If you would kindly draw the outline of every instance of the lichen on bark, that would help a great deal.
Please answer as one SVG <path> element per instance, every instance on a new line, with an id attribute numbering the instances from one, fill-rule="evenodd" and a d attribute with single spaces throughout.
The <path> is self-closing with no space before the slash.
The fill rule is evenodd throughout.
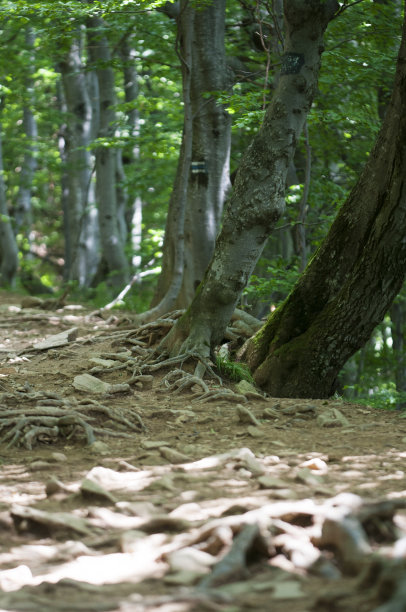
<path id="1" fill-rule="evenodd" d="M 195 295 L 190 308 L 174 327 L 164 342 L 166 348 L 172 352 L 192 348 L 206 354 L 221 340 L 234 310 L 242 290 L 247 282 L 261 253 L 266 240 L 284 210 L 284 195 L 287 172 L 316 89 L 325 29 L 338 7 L 338 2 L 321 0 L 286 0 L 284 4 L 285 10 L 285 53 L 300 54 L 303 58 L 292 71 L 282 70 L 271 102 L 266 111 L 263 124 L 242 158 L 228 205 L 225 212 L 222 228 L 217 240 L 215 250 L 199 292 Z M 189 335 L 185 341 L 185 329 Z"/>

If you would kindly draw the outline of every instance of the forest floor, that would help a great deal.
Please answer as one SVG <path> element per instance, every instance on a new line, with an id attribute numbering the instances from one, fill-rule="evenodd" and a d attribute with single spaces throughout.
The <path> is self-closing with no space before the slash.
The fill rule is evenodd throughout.
<path id="1" fill-rule="evenodd" d="M 170 369 L 160 368 L 133 380 L 126 386 L 142 343 L 132 336 L 131 313 L 111 313 L 105 317 L 73 304 L 51 312 L 30 301 L 21 309 L 21 296 L 0 291 L 0 610 L 51 611 L 101 610 L 179 612 L 196 611 L 349 612 L 392 612 L 406 610 L 406 414 L 346 403 L 341 400 L 278 399 L 247 394 L 247 398 L 197 395 L 203 391 L 196 385 L 180 391 L 161 383 Z M 81 377 L 89 373 L 106 383 L 125 386 L 94 389 Z M 218 390 L 219 381 L 207 379 L 210 388 Z M 224 382 L 224 387 L 235 390 L 235 384 Z M 62 333 L 58 342 L 48 338 Z"/>

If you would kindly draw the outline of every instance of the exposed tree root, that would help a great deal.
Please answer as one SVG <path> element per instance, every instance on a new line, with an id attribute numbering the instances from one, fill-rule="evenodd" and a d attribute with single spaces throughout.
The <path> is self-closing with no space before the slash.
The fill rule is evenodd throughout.
<path id="1" fill-rule="evenodd" d="M 17 403 L 19 407 L 10 408 L 4 405 L 0 407 L 0 432 L 4 432 L 0 439 L 0 443 L 7 443 L 7 447 L 21 445 L 30 450 L 37 443 L 53 443 L 59 438 L 70 438 L 78 434 L 84 436 L 88 445 L 95 443 L 95 434 L 128 437 L 126 431 L 115 431 L 102 427 L 94 427 L 92 423 L 96 420 L 96 415 L 102 414 L 128 431 L 137 432 L 145 428 L 141 418 L 134 409 L 128 408 L 125 415 L 94 400 L 85 400 L 79 403 L 60 397 L 53 393 L 31 393 L 4 394 L 2 400 L 11 405 Z M 37 402 L 34 407 L 20 407 L 22 403 L 28 403 L 33 401 Z"/>
<path id="2" fill-rule="evenodd" d="M 175 325 L 185 311 L 177 310 L 151 322 L 146 323 L 126 333 L 117 332 L 117 340 L 113 341 L 113 345 L 130 347 L 132 357 L 109 354 L 101 355 L 107 359 L 119 360 L 122 362 L 109 368 L 96 367 L 91 370 L 90 374 L 98 374 L 127 369 L 133 373 L 126 383 L 131 384 L 151 383 L 147 376 L 164 369 L 172 370 L 162 380 L 163 389 L 176 394 L 191 388 L 195 395 L 192 401 L 226 400 L 240 403 L 246 401 L 246 397 L 224 388 L 219 389 L 218 385 L 222 386 L 222 378 L 215 372 L 209 353 L 209 347 L 198 337 L 199 333 L 187 335 L 182 338 L 182 332 Z M 252 335 L 261 325 L 260 321 L 244 312 L 236 309 L 226 336 L 237 343 Z M 195 368 L 193 374 L 184 370 L 184 364 L 195 361 Z M 213 389 L 204 379 L 205 375 L 217 383 Z"/>
<path id="3" fill-rule="evenodd" d="M 217 389 L 216 388 L 210 390 L 196 398 L 191 401 L 194 402 L 198 401 L 201 402 L 206 402 L 218 400 L 222 400 L 229 401 L 237 403 L 245 402 L 248 400 L 244 395 L 238 394 L 227 388 Z"/>
<path id="4" fill-rule="evenodd" d="M 163 391 L 173 391 L 177 393 L 188 387 L 200 386 L 205 394 L 209 389 L 205 383 L 200 377 L 189 374 L 185 372 L 181 369 L 177 369 L 170 372 L 165 376 L 161 382 L 161 386 L 163 386 Z"/>
<path id="5" fill-rule="evenodd" d="M 215 371 L 209 355 L 209 347 L 199 343 L 191 336 L 183 340 L 179 353 L 171 356 L 164 341 L 183 312 L 178 310 L 129 331 L 118 330 L 109 336 L 114 347 L 123 345 L 130 348 L 131 352 L 100 354 L 101 358 L 115 361 L 114 365 L 94 367 L 88 372 L 94 376 L 121 371 L 130 371 L 130 376 L 126 383 L 141 389 L 151 388 L 154 374 L 165 369 L 169 369 L 162 381 L 162 387 L 167 392 L 180 393 L 190 389 L 193 394 L 192 402 L 223 400 L 241 403 L 247 398 L 222 386 L 222 379 Z M 79 402 L 48 392 L 34 392 L 28 387 L 20 391 L 2 394 L 0 409 L 0 442 L 8 446 L 21 445 L 30 450 L 37 443 L 52 443 L 61 438 L 70 438 L 77 435 L 85 438 L 88 445 L 94 444 L 96 435 L 130 436 L 132 432 L 144 429 L 144 424 L 135 410 L 127 407 L 125 415 L 92 399 L 87 399 Z M 235 323 L 239 321 L 250 334 L 259 322 L 246 317 L 244 312 L 242 317 L 234 315 L 232 337 L 237 339 Z M 96 417 L 101 415 L 116 423 L 123 431 L 114 431 L 105 427 L 95 427 Z M 195 365 L 193 374 L 185 369 L 186 363 Z M 215 384 L 204 380 L 205 376 Z"/>

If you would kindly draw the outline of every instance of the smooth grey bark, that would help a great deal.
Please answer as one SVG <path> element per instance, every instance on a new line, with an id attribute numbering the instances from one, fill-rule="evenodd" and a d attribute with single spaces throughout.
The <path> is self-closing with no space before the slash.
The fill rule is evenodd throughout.
<path id="1" fill-rule="evenodd" d="M 68 119 L 63 133 L 64 139 L 63 155 L 65 171 L 65 191 L 66 205 L 64 209 L 65 257 L 65 280 L 76 280 L 81 287 L 89 286 L 96 272 L 99 261 L 99 232 L 93 180 L 92 181 L 93 165 L 92 156 L 88 148 L 92 141 L 94 116 L 89 94 L 89 77 L 82 62 L 81 57 L 83 51 L 81 41 L 82 33 L 78 31 L 76 37 L 73 38 L 66 56 L 59 64 Z"/>
<path id="2" fill-rule="evenodd" d="M 2 147 L 1 124 L 0 125 L 0 286 L 9 286 L 13 287 L 15 283 L 18 265 L 18 249 L 8 210 L 4 177 Z"/>
<path id="3" fill-rule="evenodd" d="M 133 103 L 137 100 L 139 92 L 138 78 L 134 48 L 131 43 L 132 39 L 125 38 L 122 42 L 118 51 L 123 64 L 123 71 L 125 102 L 130 105 L 126 113 L 129 136 L 132 140 L 131 153 L 131 159 L 126 165 L 126 169 L 131 170 L 126 172 L 127 177 L 133 173 L 136 178 L 140 154 L 139 140 L 140 134 L 140 117 L 138 107 Z M 132 198 L 126 212 L 126 216 L 130 230 L 131 261 L 133 268 L 138 269 L 141 263 L 140 251 L 142 236 L 142 213 L 143 203 L 141 197 L 136 191 L 136 184 L 129 189 Z"/>
<path id="4" fill-rule="evenodd" d="M 168 214 L 163 253 L 163 267 L 153 304 L 164 297 L 172 283 L 174 275 L 178 274 L 176 265 L 178 232 L 172 230 L 177 221 L 171 221 L 177 210 L 175 199 L 179 199 L 177 192 L 181 185 L 185 195 L 184 242 L 184 257 L 181 284 L 173 306 L 182 307 L 188 306 L 211 258 L 222 213 L 225 195 L 229 187 L 229 162 L 231 135 L 231 119 L 224 107 L 217 103 L 213 97 L 205 97 L 210 92 L 227 90 L 231 85 L 231 71 L 227 68 L 224 45 L 225 25 L 225 0 L 219 0 L 204 7 L 195 8 L 182 2 L 178 19 L 178 34 L 183 46 L 190 37 L 190 74 L 183 76 L 190 79 L 191 126 L 183 132 L 184 145 L 179 160 L 179 170 L 184 173 L 182 181 L 176 178 Z M 192 139 L 191 158 L 192 166 L 185 166 L 184 151 L 191 146 L 185 142 L 187 137 Z M 183 16 L 186 11 L 191 14 L 187 21 Z M 187 184 L 182 186 L 186 178 Z"/>
<path id="5" fill-rule="evenodd" d="M 126 183 L 126 174 L 125 174 L 122 156 L 122 150 L 117 148 L 116 151 L 116 174 L 115 178 L 116 190 L 117 216 L 118 229 L 122 244 L 125 245 L 129 231 L 128 230 L 126 220 L 126 214 L 128 207 L 129 198 Z"/>
<path id="6" fill-rule="evenodd" d="M 217 240 L 214 254 L 202 284 L 198 289 L 191 306 L 164 340 L 163 346 L 172 353 L 183 352 L 190 349 L 208 355 L 213 347 L 220 342 L 242 291 L 245 286 L 260 255 L 266 240 L 284 209 L 284 197 L 287 172 L 301 131 L 316 91 L 325 28 L 339 6 L 335 1 L 315 0 L 286 0 L 284 4 L 285 30 L 285 44 L 281 73 L 270 104 L 267 109 L 262 126 L 243 156 L 226 211 L 222 229 Z"/>
<path id="7" fill-rule="evenodd" d="M 184 228 L 188 189 L 188 179 L 191 166 L 192 154 L 193 118 L 191 102 L 192 41 L 193 35 L 195 12 L 188 0 L 181 0 L 179 13 L 177 17 L 178 27 L 178 33 L 182 32 L 183 36 L 177 41 L 177 49 L 181 64 L 182 78 L 182 88 L 184 108 L 184 119 L 182 140 L 174 184 L 171 195 L 165 229 L 165 238 L 163 264 L 160 281 L 167 280 L 166 290 L 162 292 L 159 286 L 157 295 L 150 309 L 139 317 L 143 321 L 152 320 L 174 308 L 182 283 L 184 268 Z"/>
<path id="8" fill-rule="evenodd" d="M 15 231 L 18 232 L 24 225 L 25 233 L 28 237 L 33 220 L 31 200 L 32 190 L 32 184 L 37 165 L 36 157 L 38 133 L 36 119 L 33 112 L 34 96 L 34 90 L 33 75 L 35 68 L 34 48 L 35 40 L 35 33 L 32 27 L 28 27 L 26 31 L 25 40 L 27 50 L 30 52 L 30 62 L 28 68 L 28 74 L 25 80 L 26 91 L 23 112 L 23 127 L 26 140 L 25 152 L 19 179 L 19 187 L 17 195 L 14 214 L 15 224 Z"/>
<path id="9" fill-rule="evenodd" d="M 406 222 L 406 24 L 405 19 L 393 92 L 378 138 L 359 179 L 337 216 L 327 236 L 285 302 L 249 342 L 245 357 L 253 371 L 256 382 L 273 396 L 300 397 L 328 397 L 334 392 L 338 373 L 349 357 L 365 344 L 375 327 L 383 318 L 400 289 L 406 275 L 406 243 L 404 230 Z"/>
<path id="10" fill-rule="evenodd" d="M 177 301 L 178 307 L 185 307 L 189 305 L 211 259 L 223 211 L 223 206 L 227 192 L 230 188 L 229 167 L 231 140 L 231 118 L 222 105 L 218 104 L 214 98 L 204 97 L 207 92 L 228 90 L 232 84 L 231 73 L 227 68 L 224 43 L 225 35 L 225 0 L 218 0 L 204 10 L 199 10 L 195 19 L 192 53 L 191 99 L 193 119 L 192 170 L 189 174 L 188 193 L 185 221 L 185 262 L 182 285 Z M 199 162 L 204 164 L 204 169 L 197 169 L 193 166 Z"/>
<path id="11" fill-rule="evenodd" d="M 122 224 L 119 218 L 116 187 L 117 169 L 117 151 L 109 145 L 109 141 L 114 135 L 115 111 L 115 92 L 114 73 L 111 63 L 111 54 L 108 41 L 105 32 L 106 26 L 102 19 L 92 16 L 88 21 L 88 42 L 89 56 L 98 78 L 99 101 L 99 129 L 97 135 L 101 142 L 95 149 L 96 169 L 96 195 L 99 213 L 99 220 L 102 260 L 108 271 L 108 283 L 113 286 L 120 287 L 126 284 L 129 276 L 129 268 L 124 249 L 124 243 L 122 235 Z"/>

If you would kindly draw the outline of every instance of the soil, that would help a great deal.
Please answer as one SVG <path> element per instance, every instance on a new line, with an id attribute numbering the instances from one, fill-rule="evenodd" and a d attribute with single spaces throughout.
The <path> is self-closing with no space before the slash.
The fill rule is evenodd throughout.
<path id="1" fill-rule="evenodd" d="M 117 387 L 104 394 L 78 388 L 77 377 L 89 373 L 110 385 L 126 384 L 137 367 L 125 359 L 138 346 L 130 313 L 101 314 L 75 304 L 49 311 L 44 303 L 24 303 L 19 295 L 0 292 L 0 610 L 103 610 L 181 612 L 195 610 L 299 612 L 322 611 L 406 611 L 405 575 L 406 539 L 406 414 L 347 403 L 341 400 L 276 399 L 247 392 L 244 398 L 231 380 L 222 385 L 239 395 L 202 398 L 200 386 L 193 384 L 179 391 L 168 383 L 169 366 L 146 372 L 154 378 L 133 380 L 128 387 Z M 35 347 L 39 342 L 76 327 L 62 346 Z M 219 381 L 209 377 L 204 379 L 211 390 L 220 391 Z M 173 368 L 191 372 L 192 364 L 174 364 Z M 111 361 L 123 367 L 112 369 L 99 359 Z M 72 421 L 72 413 L 81 413 L 83 420 Z M 156 342 L 156 332 L 150 333 L 149 342 Z"/>

